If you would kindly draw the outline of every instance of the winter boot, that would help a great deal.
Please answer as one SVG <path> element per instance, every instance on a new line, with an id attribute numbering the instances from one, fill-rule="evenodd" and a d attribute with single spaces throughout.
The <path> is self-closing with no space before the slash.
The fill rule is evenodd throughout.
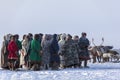
<path id="1" fill-rule="evenodd" d="M 89 68 L 89 66 L 87 66 L 87 60 L 85 60 L 84 63 L 84 68 Z"/>

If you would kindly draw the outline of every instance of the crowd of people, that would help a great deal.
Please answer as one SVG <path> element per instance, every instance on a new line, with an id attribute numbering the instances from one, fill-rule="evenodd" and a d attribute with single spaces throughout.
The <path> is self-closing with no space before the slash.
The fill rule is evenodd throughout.
<path id="1" fill-rule="evenodd" d="M 57 69 L 62 68 L 81 67 L 79 68 L 83 67 L 88 68 L 87 62 L 90 58 L 89 55 L 88 48 L 90 44 L 88 39 L 86 38 L 87 34 L 84 32 L 82 32 L 81 37 L 77 36 L 77 35 L 73 37 L 69 34 L 64 34 L 66 33 L 60 34 L 52 34 L 54 35 L 48 34 L 34 34 L 34 37 L 33 34 L 29 33 L 25 35 L 23 35 L 23 40 L 21 41 L 19 40 L 19 36 L 18 34 L 12 35 L 13 34 L 8 34 L 4 36 L 4 40 L 2 44 L 1 53 L 1 67 L 4 68 L 12 70 L 16 70 L 18 68 L 24 68 L 30 70 L 50 69 L 55 70 L 59 70 Z M 82 62 L 84 62 L 84 65 L 82 65 Z"/>

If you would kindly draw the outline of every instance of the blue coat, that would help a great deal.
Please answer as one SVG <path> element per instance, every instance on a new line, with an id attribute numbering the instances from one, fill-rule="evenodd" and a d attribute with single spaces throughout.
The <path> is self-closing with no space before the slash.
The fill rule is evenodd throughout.
<path id="1" fill-rule="evenodd" d="M 58 54 L 59 48 L 58 42 L 57 39 L 57 35 L 55 33 L 53 36 L 52 44 L 51 42 L 50 49 L 50 62 L 55 62 L 60 63 L 60 59 Z"/>

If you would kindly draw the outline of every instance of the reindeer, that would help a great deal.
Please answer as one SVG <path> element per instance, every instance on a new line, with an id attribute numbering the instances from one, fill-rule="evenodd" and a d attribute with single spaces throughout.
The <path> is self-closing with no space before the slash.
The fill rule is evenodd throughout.
<path id="1" fill-rule="evenodd" d="M 111 63 L 113 60 L 114 62 L 118 62 L 120 57 L 119 53 L 117 51 L 113 50 L 109 50 L 108 53 L 103 53 L 106 54 L 102 57 L 106 58 L 107 56 L 111 59 Z"/>
<path id="2" fill-rule="evenodd" d="M 104 38 L 102 38 L 102 43 L 98 46 L 95 45 L 94 40 L 93 38 L 92 41 L 93 44 L 95 46 L 93 47 L 89 50 L 91 54 L 93 59 L 93 63 L 97 62 L 96 61 L 96 57 L 98 61 L 99 62 L 108 62 L 111 57 L 111 62 L 113 57 L 114 57 L 114 53 L 112 52 L 111 54 L 110 49 L 114 48 L 112 47 L 114 46 L 103 46 L 104 40 Z"/>
<path id="3" fill-rule="evenodd" d="M 89 50 L 91 54 L 92 60 L 93 58 L 93 62 L 94 64 L 98 59 L 98 62 L 101 62 L 103 55 L 103 47 L 105 47 L 101 45 L 104 43 L 104 38 L 102 38 L 102 43 L 98 46 L 95 45 L 94 40 L 93 38 L 92 41 L 92 42 L 94 46 L 89 49 Z M 97 57 L 97 60 L 96 59 Z"/>

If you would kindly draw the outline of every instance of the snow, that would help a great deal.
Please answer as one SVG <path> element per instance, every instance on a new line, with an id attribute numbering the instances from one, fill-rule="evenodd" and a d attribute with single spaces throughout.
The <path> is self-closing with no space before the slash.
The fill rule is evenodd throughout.
<path id="1" fill-rule="evenodd" d="M 0 70 L 0 80 L 120 80 L 120 63 L 112 63 L 108 62 L 110 63 L 94 63 L 96 64 L 91 63 L 87 64 L 91 67 L 89 68 L 79 68 L 73 69 L 75 68 L 69 68 L 57 71 L 48 70 L 34 71 L 20 70 L 22 71 L 12 71 L 1 69 Z"/>

